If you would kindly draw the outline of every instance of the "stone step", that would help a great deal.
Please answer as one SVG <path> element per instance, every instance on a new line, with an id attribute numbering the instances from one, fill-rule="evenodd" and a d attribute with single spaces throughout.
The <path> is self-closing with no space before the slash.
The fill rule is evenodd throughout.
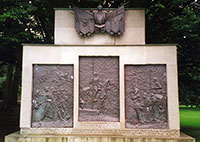
<path id="1" fill-rule="evenodd" d="M 16 132 L 14 133 L 9 135 L 5 137 L 5 142 L 195 142 L 195 139 L 182 133 L 181 132 L 181 136 L 177 138 L 158 137 L 152 138 L 154 137 L 131 137 L 105 136 L 74 136 L 56 135 L 23 135 L 18 132 Z"/>

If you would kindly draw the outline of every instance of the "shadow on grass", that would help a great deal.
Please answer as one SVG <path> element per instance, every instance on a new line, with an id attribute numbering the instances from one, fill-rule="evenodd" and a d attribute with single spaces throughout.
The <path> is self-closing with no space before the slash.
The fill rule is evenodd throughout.
<path id="1" fill-rule="evenodd" d="M 181 132 L 182 132 L 196 139 L 196 142 L 200 142 L 200 128 L 193 128 L 185 127 L 181 127 Z"/>
<path id="2" fill-rule="evenodd" d="M 200 142 L 200 109 L 198 108 L 184 107 L 180 107 L 180 117 L 181 127 L 181 131 L 186 134 L 195 138 L 196 140 L 196 142 Z"/>

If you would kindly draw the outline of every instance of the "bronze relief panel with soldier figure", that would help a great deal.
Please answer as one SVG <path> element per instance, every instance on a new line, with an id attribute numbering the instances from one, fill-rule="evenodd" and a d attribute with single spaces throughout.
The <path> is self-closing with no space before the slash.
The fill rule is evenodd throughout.
<path id="1" fill-rule="evenodd" d="M 41 128 L 71 128 L 73 125 L 73 70 L 73 65 L 34 65 L 33 68 L 33 76 L 32 109 L 32 127 Z"/>
<path id="2" fill-rule="evenodd" d="M 125 105 L 126 109 L 126 127 L 129 128 L 152 129 L 167 129 L 168 127 L 168 122 L 167 99 L 167 94 L 166 65 L 128 65 L 126 66 L 125 67 L 125 85 L 126 101 Z"/>
<path id="3" fill-rule="evenodd" d="M 79 81 L 79 121 L 107 121 L 118 122 L 119 120 L 119 58 L 117 57 L 80 57 L 79 63 L 80 65 L 79 72 L 79 76 L 80 80 Z"/>

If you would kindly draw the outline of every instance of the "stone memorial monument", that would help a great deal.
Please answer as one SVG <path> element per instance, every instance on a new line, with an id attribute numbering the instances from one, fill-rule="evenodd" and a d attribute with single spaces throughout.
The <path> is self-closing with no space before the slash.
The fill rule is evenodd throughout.
<path id="1" fill-rule="evenodd" d="M 51 45 L 43 44 L 23 44 L 23 51 L 22 97 L 21 104 L 20 131 L 6 136 L 6 142 L 137 142 L 180 142 L 185 141 L 190 142 L 194 142 L 193 138 L 180 133 L 177 70 L 177 46 L 168 44 L 164 45 L 151 45 L 145 44 L 145 11 L 141 9 L 126 9 L 122 6 L 114 10 L 104 10 L 100 4 L 97 9 L 92 11 L 80 9 L 76 7 L 74 9 L 55 9 L 55 43 Z"/>

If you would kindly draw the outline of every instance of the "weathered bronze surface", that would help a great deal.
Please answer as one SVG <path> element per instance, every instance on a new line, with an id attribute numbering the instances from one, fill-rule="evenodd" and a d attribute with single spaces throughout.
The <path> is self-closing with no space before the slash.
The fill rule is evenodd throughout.
<path id="1" fill-rule="evenodd" d="M 153 129 L 167 129 L 168 127 L 168 122 L 167 99 L 167 91 L 166 70 L 166 66 L 164 65 L 128 65 L 126 66 L 125 67 L 125 83 L 126 103 L 125 101 L 126 107 L 125 111 L 126 115 L 126 127 L 129 128 Z"/>
<path id="2" fill-rule="evenodd" d="M 111 35 L 119 36 L 124 33 L 125 29 L 125 25 L 124 6 L 122 6 L 117 9 L 113 11 L 107 12 L 102 11 L 102 5 L 99 5 L 97 8 L 98 11 L 97 12 L 93 11 L 88 12 L 78 8 L 79 7 L 74 7 L 75 17 L 75 28 L 77 32 L 80 36 L 89 36 L 95 32 L 98 33 L 102 33 L 106 32 L 110 34 Z"/>
<path id="3" fill-rule="evenodd" d="M 80 57 L 80 74 L 79 99 L 80 97 L 79 104 L 79 120 L 82 121 L 115 121 L 113 122 L 119 121 L 119 58 L 117 57 Z"/>
<path id="4" fill-rule="evenodd" d="M 43 128 L 41 127 L 52 128 L 63 128 L 72 127 L 73 113 L 73 65 L 34 65 L 33 68 L 33 80 L 32 113 L 32 127 Z"/>

